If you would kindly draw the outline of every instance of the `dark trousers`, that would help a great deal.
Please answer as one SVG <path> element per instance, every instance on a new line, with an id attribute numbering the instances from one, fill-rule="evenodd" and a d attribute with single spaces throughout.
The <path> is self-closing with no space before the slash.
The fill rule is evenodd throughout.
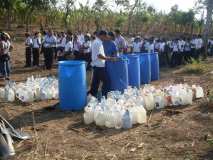
<path id="1" fill-rule="evenodd" d="M 25 55 L 26 61 L 25 67 L 26 65 L 26 67 L 30 67 L 31 65 L 32 52 L 32 48 L 30 47 L 26 47 Z"/>
<path id="2" fill-rule="evenodd" d="M 33 48 L 33 66 L 39 66 L 39 48 Z"/>
<path id="3" fill-rule="evenodd" d="M 47 69 L 49 70 L 52 69 L 53 60 L 53 56 L 54 52 L 53 48 L 45 48 L 44 51 L 44 58 L 46 70 Z"/>
<path id="4" fill-rule="evenodd" d="M 10 59 L 9 55 L 5 54 L 5 55 L 0 56 L 0 71 L 2 75 L 6 78 L 8 78 L 10 75 Z"/>
<path id="5" fill-rule="evenodd" d="M 176 52 L 173 52 L 171 59 L 171 67 L 174 67 L 178 65 L 178 54 L 180 53 Z"/>
<path id="6" fill-rule="evenodd" d="M 108 90 L 109 89 L 108 82 L 109 80 L 107 75 L 106 68 L 104 67 L 93 67 L 93 74 L 91 87 L 90 92 L 91 95 L 96 97 L 97 95 L 100 83 L 102 82 L 102 96 L 107 96 Z"/>

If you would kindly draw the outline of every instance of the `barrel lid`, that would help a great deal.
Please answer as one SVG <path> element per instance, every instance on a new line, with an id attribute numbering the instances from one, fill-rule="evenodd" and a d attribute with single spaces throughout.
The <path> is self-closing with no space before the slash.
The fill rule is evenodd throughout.
<path id="1" fill-rule="evenodd" d="M 72 66 L 85 64 L 85 61 L 71 60 L 67 61 L 61 61 L 60 60 L 59 65 L 63 65 L 61 66 L 65 65 Z"/>

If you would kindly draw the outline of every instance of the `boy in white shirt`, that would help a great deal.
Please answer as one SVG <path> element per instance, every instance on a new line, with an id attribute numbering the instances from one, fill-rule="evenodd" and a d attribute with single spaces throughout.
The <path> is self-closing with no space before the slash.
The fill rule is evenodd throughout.
<path id="1" fill-rule="evenodd" d="M 140 53 L 142 48 L 142 42 L 140 37 L 138 37 L 140 36 L 136 37 L 132 43 L 131 52 L 134 53 Z"/>
<path id="2" fill-rule="evenodd" d="M 33 43 L 32 38 L 29 33 L 25 33 L 26 40 L 25 41 L 25 48 L 26 46 L 25 52 L 25 56 L 26 60 L 25 67 L 31 67 L 31 63 L 32 53 L 32 47 Z"/>
<path id="3" fill-rule="evenodd" d="M 92 43 L 90 39 L 91 35 L 90 37 L 90 34 L 86 34 L 84 40 L 85 38 L 85 42 L 84 42 L 82 47 L 83 49 L 84 59 L 87 63 L 87 70 L 91 69 L 91 49 Z"/>
<path id="4" fill-rule="evenodd" d="M 91 65 L 93 66 L 93 76 L 90 90 L 89 92 L 91 95 L 96 97 L 97 95 L 100 83 L 102 82 L 102 95 L 105 96 L 106 96 L 108 91 L 109 91 L 109 79 L 107 75 L 105 64 L 106 59 L 107 60 L 111 60 L 113 61 L 117 59 L 114 57 L 106 57 L 104 52 L 104 48 L 102 42 L 102 41 L 106 40 L 107 32 L 102 30 L 102 31 L 99 32 L 92 44 L 91 51 L 92 49 L 92 61 Z"/>
<path id="5" fill-rule="evenodd" d="M 33 39 L 33 66 L 37 66 L 38 68 L 39 64 L 39 59 L 41 44 L 41 39 L 39 35 L 39 32 L 35 32 Z"/>
<path id="6" fill-rule="evenodd" d="M 175 39 L 172 43 L 172 52 L 171 63 L 171 67 L 176 67 L 178 65 L 178 61 L 179 55 L 180 54 L 179 51 L 178 43 L 178 39 Z"/>

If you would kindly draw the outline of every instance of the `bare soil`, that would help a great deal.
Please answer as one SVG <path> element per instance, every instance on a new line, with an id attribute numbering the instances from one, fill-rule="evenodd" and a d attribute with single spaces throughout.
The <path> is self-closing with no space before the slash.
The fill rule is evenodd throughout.
<path id="1" fill-rule="evenodd" d="M 197 101 L 191 106 L 171 108 L 167 108 L 160 111 L 154 111 L 148 114 L 148 124 L 135 126 L 129 130 L 119 130 L 100 128 L 93 125 L 88 126 L 84 125 L 82 116 L 83 112 L 76 113 L 72 112 L 63 112 L 57 109 L 58 101 L 50 101 L 36 102 L 32 104 L 8 103 L 0 102 L 0 113 L 4 115 L 15 127 L 31 134 L 33 138 L 28 141 L 15 141 L 16 156 L 11 160 L 102 160 L 213 160 L 213 147 L 206 141 L 213 136 L 213 105 L 207 103 L 205 99 Z M 50 74 L 57 75 L 57 71 L 56 67 L 50 72 L 35 68 L 27 69 L 23 68 L 24 64 L 24 44 L 19 42 L 14 44 L 14 50 L 12 54 L 12 61 L 13 67 L 12 80 L 20 82 L 26 80 L 26 78 L 32 75 L 38 75 L 45 76 Z M 176 74 L 173 72 L 178 69 L 162 69 L 161 74 L 161 80 L 153 83 L 156 85 L 167 85 L 170 83 L 180 83 L 199 84 L 204 87 L 206 92 L 213 87 L 212 75 L 208 73 L 201 75 L 192 75 Z M 213 63 L 213 59 L 209 59 L 206 63 Z M 0 85 L 5 85 L 2 80 Z"/>

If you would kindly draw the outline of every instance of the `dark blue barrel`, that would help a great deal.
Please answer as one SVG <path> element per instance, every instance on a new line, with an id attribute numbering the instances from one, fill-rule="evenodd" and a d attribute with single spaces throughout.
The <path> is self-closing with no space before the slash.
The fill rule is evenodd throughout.
<path id="1" fill-rule="evenodd" d="M 141 84 L 149 84 L 151 81 L 151 67 L 150 54 L 144 53 L 139 54 L 140 56 L 140 70 Z"/>
<path id="2" fill-rule="evenodd" d="M 121 58 L 119 58 L 118 61 L 114 62 L 110 62 L 110 60 L 107 64 L 107 72 L 109 77 L 110 83 L 110 90 L 113 91 L 119 91 L 123 92 L 125 88 L 126 90 L 127 88 L 129 83 L 128 76 L 128 59 L 123 57 Z"/>
<path id="3" fill-rule="evenodd" d="M 140 78 L 140 59 L 139 55 L 133 54 L 129 54 L 125 56 L 128 58 L 129 61 L 128 64 L 128 73 L 129 81 L 129 85 L 133 87 L 137 87 L 139 88 L 141 83 Z"/>
<path id="4" fill-rule="evenodd" d="M 59 90 L 60 108 L 63 110 L 81 110 L 86 106 L 87 100 L 87 96 L 86 77 L 86 71 L 85 62 L 83 61 L 62 61 L 60 62 L 59 63 Z"/>
<path id="5" fill-rule="evenodd" d="M 158 53 L 152 53 L 150 54 L 151 64 L 151 81 L 154 81 L 159 80 L 160 73 L 159 68 L 159 58 Z"/>

